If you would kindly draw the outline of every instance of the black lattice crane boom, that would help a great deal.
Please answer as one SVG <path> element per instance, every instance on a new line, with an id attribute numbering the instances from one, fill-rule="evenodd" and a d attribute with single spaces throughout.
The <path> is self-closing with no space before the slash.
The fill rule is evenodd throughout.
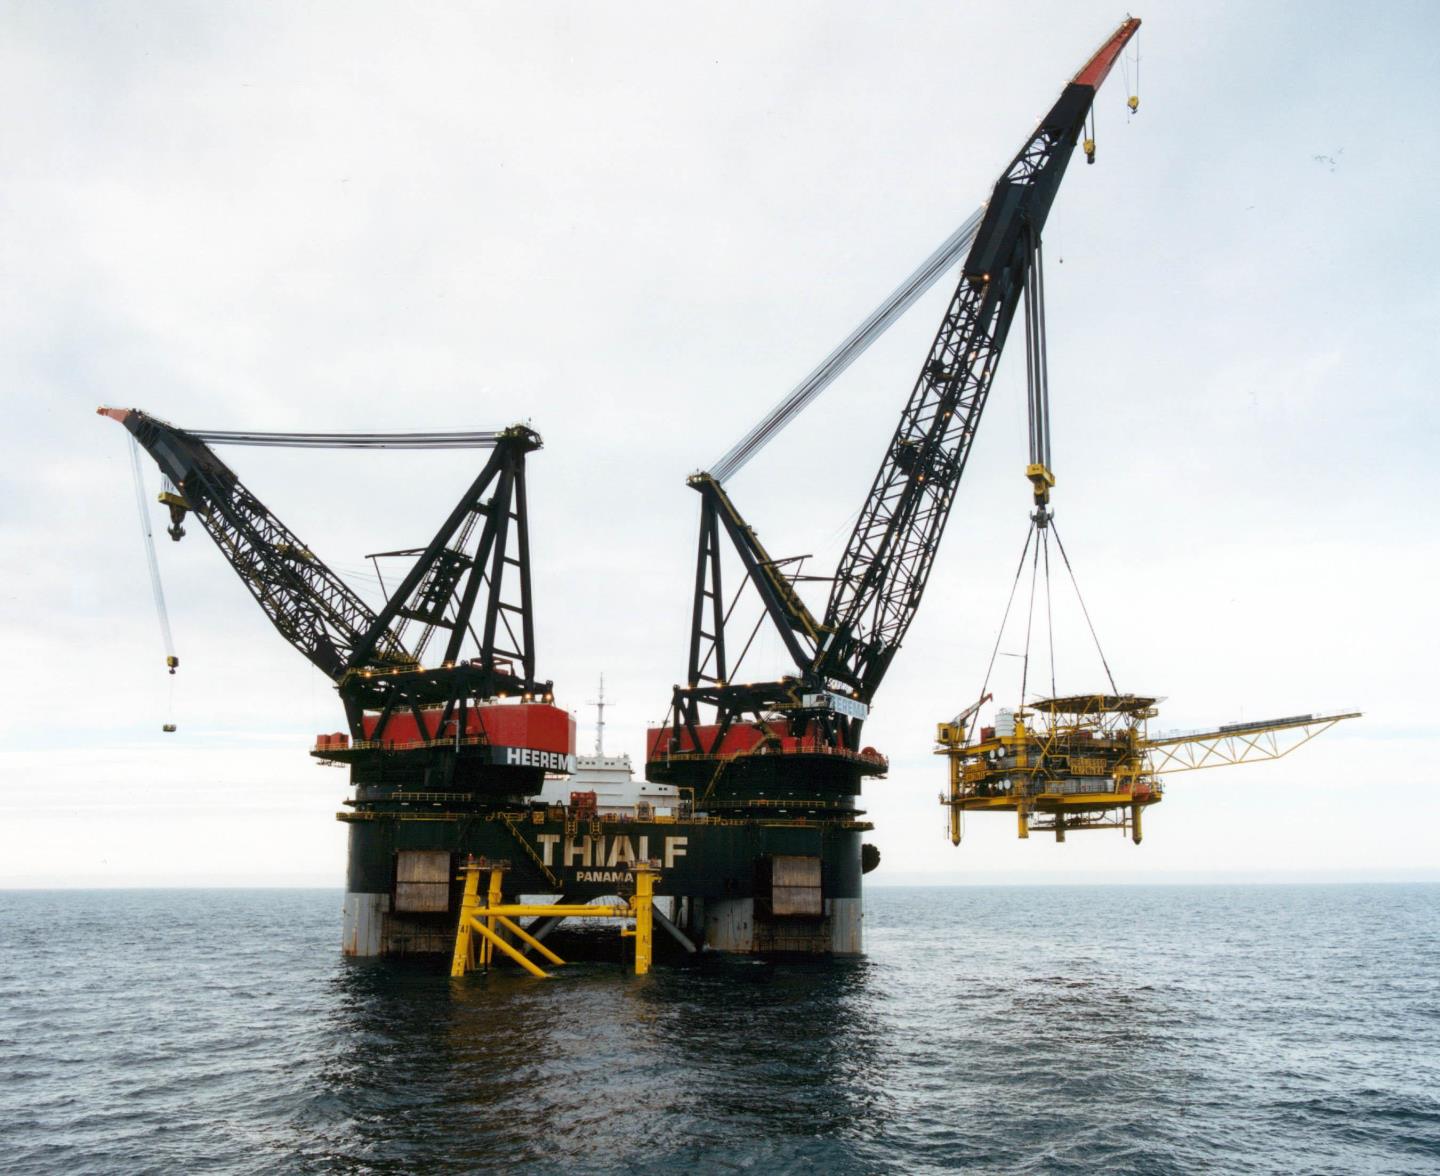
<path id="1" fill-rule="evenodd" d="M 687 680 L 674 688 L 669 726 L 652 732 L 648 758 L 650 778 L 689 784 L 711 798 L 742 757 L 749 771 L 754 755 L 792 752 L 811 761 L 805 771 L 825 789 L 855 786 L 856 775 L 884 771 L 884 759 L 860 747 L 861 730 L 870 704 L 918 609 L 1015 313 L 1024 300 L 1033 332 L 1044 331 L 1039 296 L 1040 240 L 1051 206 L 1100 86 L 1141 22 L 1128 18 L 1070 81 L 997 182 L 964 261 L 961 276 L 836 570 L 823 618 L 817 620 L 795 591 L 799 561 L 771 559 L 715 475 L 701 472 L 689 480 L 702 499 Z M 776 681 L 732 682 L 739 662 L 725 633 L 735 603 L 721 585 L 721 534 L 739 554 L 747 585 L 757 590 L 767 618 L 795 666 Z M 777 411 L 715 468 L 736 469 L 798 410 L 799 399 Z M 831 357 L 828 367 L 841 371 L 849 358 Z M 703 723 L 702 707 L 713 710 L 713 722 Z M 969 239 L 963 227 L 950 241 Z M 1031 359 L 1043 344 L 1031 342 Z"/>
<path id="2" fill-rule="evenodd" d="M 525 458 L 543 444 L 538 434 L 524 424 L 493 432 L 450 434 L 266 434 L 185 430 L 135 409 L 101 408 L 98 412 L 122 423 L 159 466 L 171 487 L 160 498 L 171 509 L 171 536 L 180 539 L 186 513 L 195 515 L 280 634 L 337 684 L 355 745 L 391 749 L 398 743 L 422 751 L 470 740 L 487 743 L 483 707 L 494 699 L 511 699 L 545 708 L 531 749 L 563 758 L 573 754 L 573 721 L 552 707 L 553 684 L 536 676 Z M 412 567 L 378 610 L 373 609 L 269 509 L 210 448 L 210 443 L 375 448 L 487 448 L 492 451 L 485 465 L 425 548 L 385 554 L 415 558 Z M 426 777 L 453 779 L 455 755 Z M 427 657 L 434 638 L 444 634 L 439 658 Z"/>
<path id="3" fill-rule="evenodd" d="M 1098 89 L 1141 22 L 1129 18 L 1076 75 L 997 182 L 953 296 L 839 564 L 823 625 L 828 634 L 812 667 L 815 676 L 844 683 L 865 703 L 872 699 L 918 608 L 1013 318 L 1037 266 L 1041 233 Z"/>
<path id="4" fill-rule="evenodd" d="M 372 636 L 376 613 L 251 491 L 201 437 L 136 409 L 102 408 L 96 411 L 124 425 L 160 468 L 173 490 L 163 497 L 171 512 L 170 536 L 178 541 L 184 534 L 182 522 L 187 511 L 195 515 L 280 634 L 328 677 L 338 682 L 354 664 L 356 655 L 365 642 L 364 664 L 375 668 L 416 664 L 395 633 L 385 630 Z"/>

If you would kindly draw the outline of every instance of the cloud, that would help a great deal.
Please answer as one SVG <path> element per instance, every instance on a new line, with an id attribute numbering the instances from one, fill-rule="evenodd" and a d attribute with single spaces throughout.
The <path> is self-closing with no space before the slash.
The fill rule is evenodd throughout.
<path id="1" fill-rule="evenodd" d="M 696 506 L 682 478 L 725 450 L 972 208 L 1060 84 L 1115 18 L 1104 6 L 983 11 L 943 5 L 635 9 L 357 6 L 278 9 L 125 4 L 18 7 L 0 57 L 3 151 L 0 353 L 10 376 L 0 489 L 0 636 L 11 659 L 5 732 L 26 754 L 6 776 L 10 860 L 45 866 L 27 846 L 100 845 L 108 822 L 123 820 L 135 867 L 195 877 L 194 821 L 111 786 L 144 768 L 161 791 L 194 790 L 218 829 L 232 816 L 278 838 L 253 864 L 257 876 L 294 876 L 297 856 L 335 865 L 337 781 L 313 811 L 204 768 L 264 730 L 292 741 L 262 768 L 275 783 L 314 778 L 303 748 L 337 719 L 327 685 L 275 636 L 199 531 L 161 554 L 181 649 L 182 754 L 155 740 L 168 703 L 119 429 L 90 415 L 97 402 L 131 403 L 188 426 L 253 428 L 484 427 L 528 417 L 547 441 L 531 462 L 541 669 L 577 709 L 602 670 L 618 704 L 610 743 L 636 755 L 683 668 Z M 1169 695 L 1164 721 L 1180 727 L 1334 700 L 1433 735 L 1424 692 L 1433 663 L 1435 306 L 1436 243 L 1423 231 L 1437 174 L 1427 38 L 1336 5 L 1262 13 L 1227 4 L 1148 21 L 1141 115 L 1128 120 L 1114 82 L 1098 104 L 1100 164 L 1071 168 L 1046 237 L 1059 519 L 1120 683 Z M 1148 868 L 1221 859 L 1231 868 L 1433 861 L 1435 821 L 1393 822 L 1386 782 L 1403 780 L 1419 805 L 1435 782 L 1412 746 L 1376 734 L 1314 745 L 1276 774 L 1173 793 L 1145 844 L 967 845 L 959 859 L 942 839 L 932 727 L 975 693 L 1026 524 L 1020 355 L 1007 355 L 919 618 L 885 685 L 867 735 L 897 766 L 865 799 L 889 861 L 912 859 L 938 875 L 957 868 Z M 734 496 L 775 554 L 814 553 L 817 572 L 837 555 L 940 313 L 936 292 L 736 480 Z M 468 479 L 463 460 L 246 453 L 234 464 L 280 516 L 337 566 L 426 538 Z M 1369 99 L 1333 80 L 1363 67 L 1387 79 Z M 62 787 L 77 800 L 62 814 L 32 797 Z M 1344 765 L 1355 791 L 1309 788 Z M 1338 143 L 1346 155 L 1333 176 L 1311 159 Z M 49 757 L 76 742 L 94 759 Z M 1263 836 L 1252 806 L 1273 805 Z"/>

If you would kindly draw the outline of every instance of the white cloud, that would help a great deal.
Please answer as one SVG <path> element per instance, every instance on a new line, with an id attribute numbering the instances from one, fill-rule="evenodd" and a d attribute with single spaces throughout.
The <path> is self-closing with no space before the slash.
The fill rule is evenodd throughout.
<path id="1" fill-rule="evenodd" d="M 695 507 L 682 477 L 720 454 L 978 202 L 1037 115 L 1115 17 L 1101 4 L 980 11 L 941 4 L 595 8 L 594 6 L 13 6 L 1 59 L 1 353 L 10 376 L 0 491 L 0 635 L 7 651 L 4 877 L 52 880 L 120 841 L 113 878 L 325 875 L 344 855 L 332 814 L 344 791 L 303 756 L 311 734 L 339 722 L 326 685 L 273 633 L 200 533 L 161 554 L 181 648 L 176 741 L 156 739 L 168 704 L 119 429 L 88 414 L 98 402 L 134 404 L 192 427 L 481 427 L 531 417 L 547 441 L 532 466 L 541 667 L 577 709 L 602 669 L 619 704 L 610 739 L 635 755 L 682 669 Z M 1109 837 L 1055 847 L 973 827 L 958 855 L 942 839 L 932 728 L 976 690 L 1026 523 L 1020 355 L 1007 356 L 921 615 L 882 692 L 868 736 L 897 766 L 866 798 L 885 857 L 929 872 L 1422 867 L 1437 859 L 1427 689 L 1433 664 L 1436 249 L 1426 225 L 1439 168 L 1429 124 L 1435 15 L 1424 6 L 1384 21 L 1339 5 L 1263 10 L 1234 5 L 1156 14 L 1143 31 L 1142 113 L 1127 121 L 1117 75 L 1098 103 L 1100 165 L 1073 165 L 1047 236 L 1059 520 L 1121 685 L 1169 695 L 1164 721 L 1179 726 L 1333 703 L 1366 709 L 1366 720 L 1276 766 L 1176 781 L 1139 850 Z M 834 559 L 938 316 L 935 293 L 735 482 L 734 495 L 773 551 Z M 467 480 L 465 461 L 246 453 L 235 464 L 279 515 L 338 566 L 360 569 L 363 552 L 423 539 Z M 257 729 L 278 745 L 245 752 Z"/>

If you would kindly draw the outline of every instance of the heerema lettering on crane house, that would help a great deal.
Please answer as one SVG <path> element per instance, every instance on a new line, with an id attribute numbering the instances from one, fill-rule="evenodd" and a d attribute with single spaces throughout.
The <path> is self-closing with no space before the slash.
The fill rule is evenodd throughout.
<path id="1" fill-rule="evenodd" d="M 461 434 L 268 434 L 185 430 L 134 409 L 100 409 L 124 425 L 163 470 L 173 538 L 191 515 L 209 534 L 279 632 L 336 684 L 348 729 L 318 737 L 313 756 L 350 769 L 349 848 L 343 939 L 348 954 L 448 954 L 462 973 L 478 952 L 526 960 L 560 918 L 584 917 L 583 903 L 620 896 L 626 903 L 596 908 L 636 919 L 636 966 L 648 966 L 651 911 L 673 950 L 854 955 L 863 951 L 861 875 L 879 863 L 858 801 L 864 780 L 884 777 L 888 761 L 861 738 L 870 707 L 919 606 L 1013 319 L 1038 275 L 1041 232 L 1100 85 L 1140 23 L 1126 20 L 1065 87 L 998 180 L 983 213 L 963 226 L 826 363 L 720 463 L 688 480 L 702 498 L 688 661 L 665 722 L 646 737 L 646 779 L 672 789 L 677 802 L 601 812 L 594 791 L 576 790 L 566 805 L 541 798 L 546 776 L 575 768 L 575 724 L 536 669 L 525 463 L 542 441 L 528 426 Z M 799 560 L 772 558 L 721 485 L 955 259 L 961 261 L 958 284 L 901 413 L 820 611 L 803 600 Z M 484 467 L 427 544 L 374 557 L 412 561 L 392 593 L 374 608 L 271 512 L 210 447 L 228 444 L 394 448 L 474 447 L 489 451 Z M 738 589 L 754 596 L 792 665 L 781 675 L 746 682 L 738 675 L 752 642 L 731 637 L 735 598 L 721 582 L 726 560 L 739 560 Z"/>

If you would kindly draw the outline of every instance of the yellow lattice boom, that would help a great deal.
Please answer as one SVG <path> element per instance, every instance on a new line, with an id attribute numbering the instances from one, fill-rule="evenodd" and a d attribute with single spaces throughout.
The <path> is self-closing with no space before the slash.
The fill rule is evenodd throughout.
<path id="1" fill-rule="evenodd" d="M 1232 724 L 1209 730 L 1158 736 L 1144 742 L 1154 773 L 1168 773 L 1282 758 L 1343 720 L 1360 717 L 1360 712 L 1308 714 L 1260 722 Z"/>

